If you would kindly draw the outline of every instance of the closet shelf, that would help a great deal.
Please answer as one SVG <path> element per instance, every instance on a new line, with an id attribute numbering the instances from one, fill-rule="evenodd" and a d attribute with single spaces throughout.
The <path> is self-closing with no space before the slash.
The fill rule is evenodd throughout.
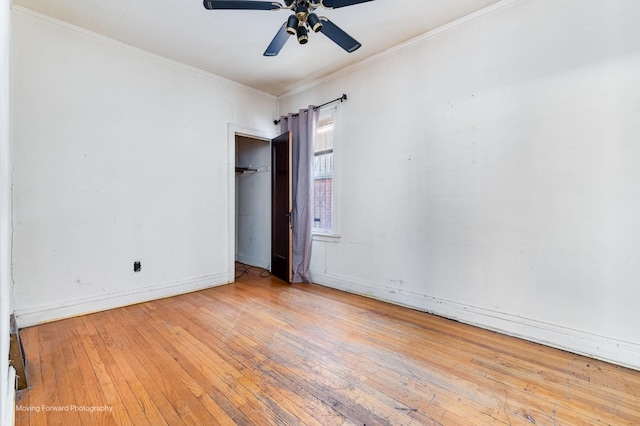
<path id="1" fill-rule="evenodd" d="M 249 167 L 244 167 L 236 166 L 234 171 L 238 174 L 248 174 L 259 173 L 268 172 L 270 171 L 270 167 L 268 166 L 252 167 L 250 164 Z"/>
<path id="2" fill-rule="evenodd" d="M 236 165 L 235 170 L 235 172 L 238 173 L 247 173 L 256 172 L 259 170 L 255 168 L 243 167 L 237 167 Z"/>

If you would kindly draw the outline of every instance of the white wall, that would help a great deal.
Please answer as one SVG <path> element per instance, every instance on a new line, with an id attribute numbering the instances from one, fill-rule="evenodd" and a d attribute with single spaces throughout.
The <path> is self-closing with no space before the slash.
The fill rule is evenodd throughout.
<path id="1" fill-rule="evenodd" d="M 10 329 L 9 320 L 12 309 L 11 280 L 11 174 L 10 123 L 9 98 L 10 80 L 9 76 L 10 64 L 10 35 L 11 21 L 9 0 L 0 0 L 0 425 L 10 425 L 13 420 L 13 410 L 14 381 L 9 373 L 9 335 Z"/>
<path id="2" fill-rule="evenodd" d="M 271 260 L 271 146 L 269 141 L 238 136 L 236 146 L 236 165 L 240 167 L 247 167 L 258 170 L 254 172 L 249 172 L 236 175 L 237 206 L 236 239 L 236 260 L 243 263 L 264 268 L 269 268 Z"/>
<path id="3" fill-rule="evenodd" d="M 640 369 L 640 285 L 640 93 L 640 2 L 635 0 L 508 1 L 450 25 L 279 99 L 282 112 L 325 101 L 328 94 L 348 93 L 349 100 L 340 107 L 340 208 L 342 237 L 338 243 L 314 242 L 312 272 L 316 282 L 392 301 Z"/>
<path id="4" fill-rule="evenodd" d="M 275 97 L 155 56 L 17 7 L 13 15 L 13 66 L 14 216 L 14 253 L 15 309 L 22 326 L 52 319 L 131 303 L 227 282 L 229 275 L 229 217 L 228 194 L 230 186 L 228 132 L 229 124 L 271 132 L 277 111 Z M 133 273 L 133 261 L 142 261 L 142 272 Z"/>

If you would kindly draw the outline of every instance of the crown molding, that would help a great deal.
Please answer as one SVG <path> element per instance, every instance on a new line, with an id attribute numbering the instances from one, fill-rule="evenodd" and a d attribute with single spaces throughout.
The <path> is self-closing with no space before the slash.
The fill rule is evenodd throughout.
<path id="1" fill-rule="evenodd" d="M 502 0 L 475 12 L 469 14 L 434 29 L 399 44 L 379 53 L 334 72 L 305 83 L 301 79 L 298 84 L 291 85 L 292 89 L 285 92 L 278 96 L 278 100 L 280 100 L 297 95 L 322 84 L 368 66 L 410 48 L 443 35 L 460 27 L 467 25 L 484 17 L 498 12 L 523 1 L 524 0 Z"/>
<path id="2" fill-rule="evenodd" d="M 112 47 L 128 51 L 168 65 L 173 66 L 218 82 L 230 86 L 243 90 L 260 94 L 277 100 L 277 96 L 238 82 L 181 62 L 148 51 L 143 49 L 111 38 L 67 22 L 18 5 L 12 5 L 12 11 L 40 20 L 65 30 L 70 31 L 102 43 Z"/>

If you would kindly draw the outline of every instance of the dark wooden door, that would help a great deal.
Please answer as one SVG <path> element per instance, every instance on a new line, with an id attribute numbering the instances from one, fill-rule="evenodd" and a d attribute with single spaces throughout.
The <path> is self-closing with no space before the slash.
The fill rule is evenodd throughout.
<path id="1" fill-rule="evenodd" d="M 291 221 L 292 201 L 292 182 L 291 178 L 292 162 L 292 149 L 291 132 L 287 132 L 272 140 L 272 252 L 271 267 L 273 275 L 287 282 L 291 282 L 292 278 L 292 225 Z"/>

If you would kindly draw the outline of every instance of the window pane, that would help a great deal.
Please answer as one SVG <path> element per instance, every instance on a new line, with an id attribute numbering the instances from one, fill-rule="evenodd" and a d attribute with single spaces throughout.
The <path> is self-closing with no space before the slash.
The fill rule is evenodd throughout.
<path id="1" fill-rule="evenodd" d="M 332 179 L 329 178 L 314 179 L 314 227 L 322 229 L 332 229 Z"/>
<path id="2" fill-rule="evenodd" d="M 333 208 L 332 181 L 334 169 L 334 154 L 333 111 L 326 115 L 322 115 L 318 123 L 316 138 L 314 149 L 314 161 L 313 165 L 314 181 L 314 228 L 330 232 L 333 228 L 332 212 Z"/>
<path id="3" fill-rule="evenodd" d="M 314 156 L 314 178 L 321 177 L 327 177 L 332 175 L 334 169 L 333 154 L 334 153 L 330 152 L 325 154 L 319 155 Z"/>
<path id="4" fill-rule="evenodd" d="M 315 146 L 315 153 L 319 153 L 324 152 L 329 150 L 333 150 L 333 120 L 331 116 L 319 121 L 316 137 Z"/>

